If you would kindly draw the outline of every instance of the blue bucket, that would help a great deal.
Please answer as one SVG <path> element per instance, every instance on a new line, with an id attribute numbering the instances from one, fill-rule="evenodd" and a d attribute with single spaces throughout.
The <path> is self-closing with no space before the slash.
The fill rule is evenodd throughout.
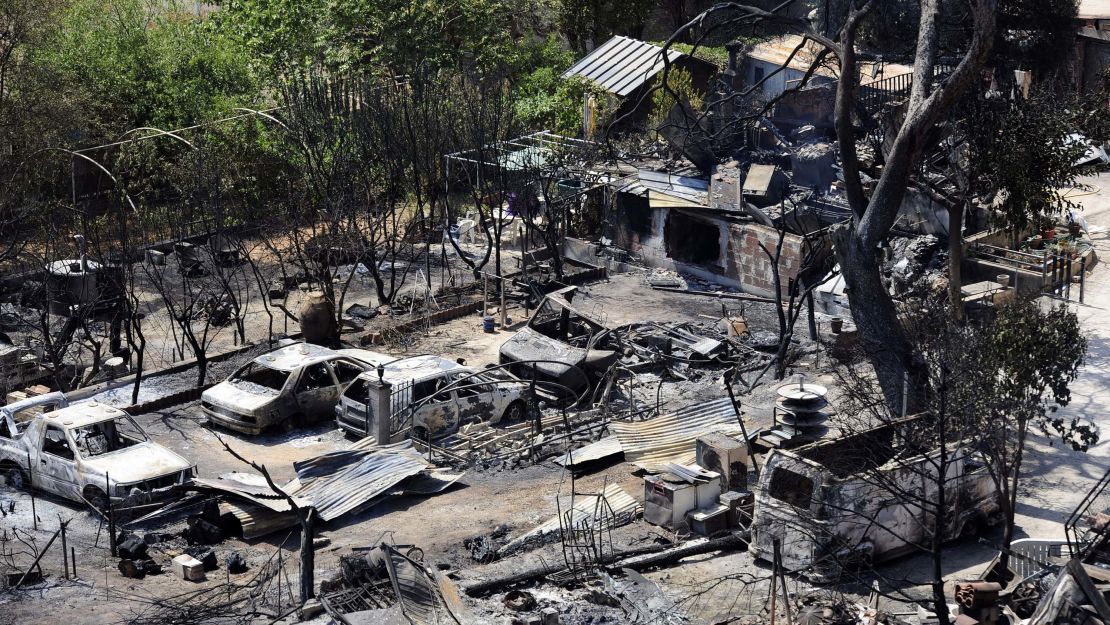
<path id="1" fill-rule="evenodd" d="M 495 318 L 491 315 L 486 315 L 483 320 L 483 331 L 487 333 L 491 333 L 495 331 Z"/>

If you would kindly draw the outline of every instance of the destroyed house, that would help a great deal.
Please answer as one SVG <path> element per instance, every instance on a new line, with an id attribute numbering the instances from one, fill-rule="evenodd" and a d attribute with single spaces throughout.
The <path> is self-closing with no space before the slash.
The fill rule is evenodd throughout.
<path id="1" fill-rule="evenodd" d="M 773 255 L 777 250 L 779 233 L 770 217 L 753 205 L 778 198 L 785 185 L 782 175 L 769 170 L 764 166 L 752 166 L 756 174 L 749 189 L 744 189 L 748 177 L 736 167 L 721 166 L 708 181 L 693 171 L 661 172 L 644 169 L 614 185 L 612 202 L 608 203 L 602 234 L 617 247 L 627 250 L 648 266 L 678 271 L 760 296 L 774 296 L 774 264 L 760 246 L 761 242 Z M 801 274 L 807 248 L 802 235 L 786 232 L 778 268 L 783 289 Z"/>

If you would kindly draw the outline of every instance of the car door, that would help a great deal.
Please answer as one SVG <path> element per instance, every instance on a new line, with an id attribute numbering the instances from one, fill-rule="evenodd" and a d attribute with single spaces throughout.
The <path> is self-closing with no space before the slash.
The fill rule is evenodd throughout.
<path id="1" fill-rule="evenodd" d="M 80 500 L 80 491 L 75 451 L 64 430 L 52 425 L 46 425 L 43 435 L 38 465 L 32 478 L 33 484 L 45 490 L 70 499 Z"/>
<path id="2" fill-rule="evenodd" d="M 413 405 L 420 404 L 414 409 L 413 420 L 414 428 L 424 428 L 427 434 L 434 438 L 452 433 L 458 429 L 459 423 L 459 412 L 454 390 L 447 388 L 453 380 L 452 376 L 446 372 L 435 377 L 421 382 L 414 386 Z M 422 395 L 426 398 L 423 402 L 416 395 Z"/>
<path id="3" fill-rule="evenodd" d="M 334 407 L 338 400 L 339 387 L 329 367 L 325 363 L 321 362 L 304 367 L 294 389 L 294 396 L 300 412 L 308 419 L 317 419 L 332 414 Z"/>
<path id="4" fill-rule="evenodd" d="M 456 386 L 455 391 L 459 414 L 459 424 L 463 424 L 488 420 L 493 416 L 494 402 L 492 386 L 470 372 L 464 372 L 455 375 Z"/>

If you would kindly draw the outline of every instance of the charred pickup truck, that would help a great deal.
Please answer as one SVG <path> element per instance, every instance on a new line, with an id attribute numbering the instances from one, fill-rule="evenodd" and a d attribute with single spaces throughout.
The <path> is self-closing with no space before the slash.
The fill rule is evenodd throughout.
<path id="1" fill-rule="evenodd" d="M 393 361 L 392 357 L 361 349 L 332 350 L 318 345 L 301 343 L 286 346 L 260 356 L 243 366 L 226 380 L 202 393 L 201 406 L 209 421 L 232 430 L 248 434 L 258 434 L 270 427 L 282 425 L 295 426 L 331 416 L 341 393 L 361 373 L 378 365 Z"/>
<path id="2" fill-rule="evenodd" d="M 913 552 L 913 545 L 928 544 L 933 509 L 921 503 L 936 495 L 939 448 L 927 453 L 913 453 L 901 442 L 901 437 L 912 430 L 912 422 L 920 417 L 911 418 L 836 439 L 812 443 L 789 451 L 774 449 L 768 456 L 757 486 L 750 550 L 757 558 L 772 561 L 775 541 L 781 545 L 781 564 L 816 582 L 833 581 L 845 566 L 867 565 Z M 996 489 L 984 465 L 963 447 L 951 446 L 947 460 L 944 541 L 972 534 L 1001 520 Z"/>
<path id="3" fill-rule="evenodd" d="M 8 485 L 18 488 L 30 486 L 74 501 L 87 503 L 100 510 L 106 509 L 110 497 L 112 504 L 130 506 L 158 501 L 167 497 L 175 487 L 187 483 L 195 474 L 195 466 L 177 454 L 151 441 L 139 425 L 123 411 L 105 404 L 89 403 L 67 406 L 64 397 L 55 393 L 0 408 L 0 469 Z M 36 413 L 35 408 L 64 406 L 48 412 Z"/>
<path id="4" fill-rule="evenodd" d="M 551 293 L 546 296 L 525 327 L 500 347 L 500 364 L 510 365 L 509 370 L 518 377 L 549 383 L 545 389 L 559 394 L 580 393 L 594 383 L 620 357 L 620 351 L 605 348 L 612 331 L 604 322 L 576 308 L 572 302 L 577 291 L 576 287 L 570 286 Z"/>

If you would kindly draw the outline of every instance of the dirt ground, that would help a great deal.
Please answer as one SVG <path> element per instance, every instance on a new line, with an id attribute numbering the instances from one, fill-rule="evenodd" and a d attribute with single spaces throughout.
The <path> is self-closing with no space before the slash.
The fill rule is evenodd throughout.
<path id="1" fill-rule="evenodd" d="M 471 470 L 452 488 L 434 497 L 392 497 L 366 511 L 325 524 L 318 533 L 331 542 L 316 552 L 316 582 L 334 575 L 340 555 L 385 541 L 422 547 L 426 562 L 466 580 L 562 558 L 556 544 L 490 565 L 479 565 L 462 543 L 505 526 L 512 537 L 555 515 L 557 497 L 570 491 L 570 476 L 549 460 L 536 466 L 510 470 Z M 49 578 L 43 583 L 0 595 L 0 623 L 122 623 L 150 609 L 153 597 L 165 598 L 226 582 L 225 557 L 236 550 L 247 557 L 252 569 L 231 581 L 246 580 L 280 549 L 287 574 L 296 577 L 297 532 L 280 532 L 256 541 L 226 540 L 215 547 L 221 566 L 202 584 L 187 583 L 167 573 L 136 581 L 120 576 L 107 552 L 104 531 L 91 512 L 70 503 L 42 496 L 36 498 L 38 530 L 31 529 L 31 497 L 0 485 L 1 554 L 17 552 L 9 558 L 25 568 L 29 549 L 13 540 L 16 529 L 42 546 L 62 522 L 69 521 L 67 539 L 76 552 L 78 580 L 61 580 L 61 553 L 54 547 L 42 565 Z M 345 447 L 351 442 L 329 423 L 294 432 L 251 437 L 206 427 L 195 403 L 137 417 L 154 439 L 196 462 L 200 475 L 208 478 L 246 467 L 221 448 L 220 438 L 245 457 L 265 465 L 279 482 L 293 477 L 293 462 Z M 759 611 L 767 597 L 767 567 L 744 552 L 691 557 L 680 564 L 647 574 L 687 614 L 706 623 Z M 602 313 L 611 325 L 645 320 L 707 322 L 720 316 L 722 299 L 652 291 L 641 274 L 624 274 L 584 287 L 578 302 Z M 523 322 L 523 311 L 513 309 L 514 326 L 483 334 L 478 315 L 439 325 L 414 340 L 403 353 L 436 353 L 479 366 L 497 361 L 498 348 Z M 580 596 L 549 584 L 534 590 L 541 604 L 559 608 L 566 623 L 617 623 L 619 612 L 582 601 Z M 643 498 L 643 482 L 629 463 L 617 462 L 578 477 L 575 489 L 595 492 L 608 484 L 618 484 L 638 500 Z M 689 405 L 725 395 L 720 372 L 709 371 L 693 382 L 666 386 L 665 407 Z M 993 554 L 989 547 L 967 541 L 952 544 L 947 562 L 949 579 L 962 579 L 983 566 Z M 913 585 L 926 563 L 924 558 L 907 558 L 882 567 L 884 591 L 897 587 L 921 597 L 928 590 Z M 1072 470 L 1075 459 L 1048 448 L 1032 459 L 1030 490 Z M 614 533 L 614 546 L 634 546 L 675 537 L 639 519 Z M 755 425 L 767 422 L 774 399 L 769 379 L 741 400 L 746 419 Z M 468 601 L 476 623 L 508 623 L 514 614 L 501 604 L 501 592 L 488 598 Z M 832 384 L 823 347 L 809 348 L 794 366 L 810 380 Z M 1021 525 L 1038 518 L 1056 525 L 1071 508 L 1063 501 L 1053 504 L 1040 500 L 1021 509 Z M 745 313 L 753 331 L 776 331 L 776 322 L 770 305 L 747 303 Z M 156 559 L 164 564 L 184 546 L 178 540 L 151 547 Z M 1083 474 L 1067 481 L 1077 489 L 1102 471 L 1084 463 Z M 866 595 L 871 577 L 849 587 L 848 591 Z M 656 388 L 633 389 L 645 401 L 652 401 Z M 789 581 L 791 593 L 809 588 L 802 580 Z M 220 365 L 225 376 L 242 358 Z M 1043 535 L 1043 525 L 1031 523 L 1033 535 Z M 173 379 L 151 382 L 170 389 Z M 14 513 L 7 514 L 7 500 L 14 502 Z M 738 302 L 728 301 L 728 308 L 739 309 Z"/>

